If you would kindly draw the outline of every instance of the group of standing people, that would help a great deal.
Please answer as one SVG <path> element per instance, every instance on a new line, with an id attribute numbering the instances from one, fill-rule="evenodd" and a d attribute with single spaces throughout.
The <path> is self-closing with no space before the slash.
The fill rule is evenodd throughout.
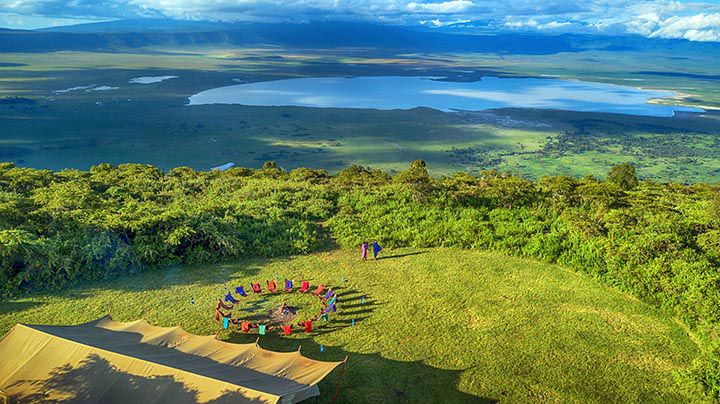
<path id="1" fill-rule="evenodd" d="M 373 250 L 373 255 L 374 259 L 378 259 L 378 256 L 382 248 L 377 241 L 373 241 L 371 245 Z M 362 261 L 367 261 L 368 244 L 365 240 L 361 244 L 361 257 Z"/>

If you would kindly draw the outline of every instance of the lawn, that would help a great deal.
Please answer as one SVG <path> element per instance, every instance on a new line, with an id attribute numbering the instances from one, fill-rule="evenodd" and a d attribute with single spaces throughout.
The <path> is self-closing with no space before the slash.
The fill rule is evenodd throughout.
<path id="1" fill-rule="evenodd" d="M 196 334 L 218 334 L 219 338 L 235 342 L 253 342 L 258 336 L 224 331 L 212 319 L 214 303 L 228 287 L 276 277 L 294 277 L 334 285 L 339 294 L 339 313 L 310 334 L 297 333 L 286 339 L 277 335 L 262 336 L 260 346 L 281 351 L 301 350 L 305 355 L 322 360 L 337 360 L 350 356 L 340 394 L 340 402 L 476 402 L 484 399 L 517 402 L 683 402 L 700 400 L 693 390 L 677 382 L 677 374 L 687 368 L 699 350 L 686 329 L 675 320 L 629 296 L 599 284 L 587 276 L 553 265 L 489 253 L 442 249 L 387 251 L 384 259 L 362 263 L 354 251 L 339 250 L 285 259 L 257 259 L 193 267 L 179 265 L 106 282 L 94 283 L 61 292 L 31 294 L 0 303 L 0 332 L 5 333 L 16 323 L 77 324 L 110 313 L 116 320 L 129 321 L 142 317 L 159 326 L 179 325 Z M 320 386 L 324 402 L 329 401 L 340 371 L 334 371 Z"/>

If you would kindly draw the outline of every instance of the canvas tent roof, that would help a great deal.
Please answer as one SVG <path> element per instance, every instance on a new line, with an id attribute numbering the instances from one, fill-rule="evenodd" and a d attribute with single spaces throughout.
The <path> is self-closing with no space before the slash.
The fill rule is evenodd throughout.
<path id="1" fill-rule="evenodd" d="M 3 395 L 11 401 L 78 401 L 96 403 L 121 402 L 170 402 L 174 403 L 197 402 L 213 402 L 293 403 L 318 394 L 317 383 L 342 362 L 321 362 L 304 357 L 298 352 L 276 352 L 263 349 L 256 344 L 233 344 L 217 340 L 214 336 L 200 336 L 191 334 L 179 327 L 156 327 L 143 320 L 127 323 L 115 322 L 108 316 L 91 322 L 75 326 L 17 325 L 0 340 L 0 403 Z"/>

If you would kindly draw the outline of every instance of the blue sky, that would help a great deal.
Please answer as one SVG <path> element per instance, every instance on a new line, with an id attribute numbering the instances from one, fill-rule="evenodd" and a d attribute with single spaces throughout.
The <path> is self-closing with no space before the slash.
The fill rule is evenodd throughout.
<path id="1" fill-rule="evenodd" d="M 1 0 L 0 5 L 0 26 L 26 29 L 86 22 L 128 18 L 161 18 L 234 21 L 288 21 L 303 22 L 312 20 L 363 21 L 400 25 L 420 25 L 441 29 L 462 26 L 469 30 L 559 33 L 637 34 L 649 37 L 680 38 L 696 41 L 709 41 L 720 42 L 720 0 L 437 0 L 433 1 L 417 0 Z"/>

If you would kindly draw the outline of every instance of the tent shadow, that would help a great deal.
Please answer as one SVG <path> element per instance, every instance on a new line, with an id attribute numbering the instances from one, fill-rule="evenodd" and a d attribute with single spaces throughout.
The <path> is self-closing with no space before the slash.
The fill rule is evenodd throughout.
<path id="1" fill-rule="evenodd" d="M 324 345 L 321 353 L 320 346 L 312 336 L 305 338 L 284 338 L 277 336 L 265 336 L 258 341 L 263 348 L 280 351 L 300 350 L 303 355 L 317 360 L 328 361 L 342 361 L 347 355 L 348 361 L 343 374 L 337 399 L 337 403 L 357 403 L 361 402 L 388 403 L 404 402 L 413 403 L 495 403 L 499 400 L 486 397 L 481 397 L 466 393 L 457 388 L 462 372 L 468 369 L 449 370 L 437 368 L 426 364 L 422 361 L 400 361 L 387 358 L 377 353 L 358 353 L 347 351 L 340 346 Z M 308 402 L 331 403 L 341 372 L 339 367 L 319 383 L 320 396 Z M 245 343 L 254 341 L 257 336 L 245 335 L 233 335 L 231 342 Z"/>

